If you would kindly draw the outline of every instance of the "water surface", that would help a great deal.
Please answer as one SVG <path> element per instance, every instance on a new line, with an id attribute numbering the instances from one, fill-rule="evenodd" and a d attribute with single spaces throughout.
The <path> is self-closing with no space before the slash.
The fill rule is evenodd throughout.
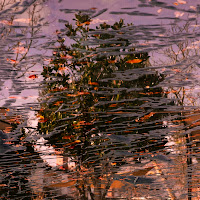
<path id="1" fill-rule="evenodd" d="M 1 0 L 0 5 L 0 50 L 1 54 L 0 83 L 0 172 L 0 194 L 2 199 L 81 199 L 86 200 L 127 199 L 145 199 L 160 200 L 171 199 L 196 200 L 200 198 L 199 181 L 199 120 L 200 116 L 199 111 L 199 10 L 198 2 L 181 0 L 175 1 L 139 0 L 134 2 L 127 0 L 122 2 L 117 0 L 103 1 L 67 1 L 40 0 L 20 1 L 16 0 L 6 1 Z"/>

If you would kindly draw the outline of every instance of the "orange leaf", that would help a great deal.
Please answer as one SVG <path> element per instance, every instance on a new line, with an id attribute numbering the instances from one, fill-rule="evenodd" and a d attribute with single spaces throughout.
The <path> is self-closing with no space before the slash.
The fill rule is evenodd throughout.
<path id="1" fill-rule="evenodd" d="M 76 101 L 71 104 L 77 104 L 79 102 L 77 101 Z"/>
<path id="2" fill-rule="evenodd" d="M 72 135 L 68 136 L 63 136 L 62 139 L 70 139 L 75 136 L 70 136 Z"/>
<path id="3" fill-rule="evenodd" d="M 68 94 L 65 96 L 74 97 L 78 96 L 78 94 Z"/>
<path id="4" fill-rule="evenodd" d="M 62 103 L 64 102 L 62 101 L 58 101 L 53 105 L 57 105 L 56 106 L 61 104 Z"/>
<path id="5" fill-rule="evenodd" d="M 115 162 L 113 163 L 110 164 L 114 166 L 118 163 Z"/>
<path id="6" fill-rule="evenodd" d="M 154 115 L 156 113 L 154 112 L 150 112 L 150 113 L 146 115 L 143 117 L 141 117 L 138 121 L 138 119 L 134 121 L 139 122 L 143 122 L 143 121 L 148 119 Z"/>
<path id="7" fill-rule="evenodd" d="M 19 97 L 12 96 L 8 97 L 12 99 L 17 99 Z"/>
<path id="8" fill-rule="evenodd" d="M 112 123 L 112 121 L 107 121 L 104 123 Z"/>
<path id="9" fill-rule="evenodd" d="M 116 60 L 108 60 L 108 63 L 116 63 Z"/>
<path id="10" fill-rule="evenodd" d="M 93 7 L 89 9 L 93 10 L 96 10 L 98 8 L 95 7 Z"/>
<path id="11" fill-rule="evenodd" d="M 90 25 L 90 21 L 85 21 L 87 22 L 81 23 L 80 24 L 78 21 L 77 26 Z"/>
<path id="12" fill-rule="evenodd" d="M 83 23 L 77 23 L 77 26 L 83 26 Z"/>
<path id="13" fill-rule="evenodd" d="M 90 55 L 85 56 L 87 57 L 93 57 L 97 55 L 98 54 L 94 54 Z"/>
<path id="14" fill-rule="evenodd" d="M 1 24 L 10 25 L 14 24 L 13 23 L 12 21 L 3 20 L 1 21 L 0 22 Z"/>
<path id="15" fill-rule="evenodd" d="M 7 59 L 8 62 L 13 63 L 17 63 L 19 62 L 13 59 Z"/>
<path id="16" fill-rule="evenodd" d="M 109 105 L 109 107 L 116 107 L 118 105 L 116 104 L 113 104 Z"/>
<path id="17" fill-rule="evenodd" d="M 6 187 L 8 185 L 4 184 L 0 184 L 0 187 Z"/>
<path id="18" fill-rule="evenodd" d="M 85 25 L 90 25 L 90 21 L 85 21 L 87 22 L 84 22 Z"/>
<path id="19" fill-rule="evenodd" d="M 87 84 L 92 85 L 97 85 L 95 86 L 99 85 L 97 82 L 90 82 Z"/>
<path id="20" fill-rule="evenodd" d="M 78 95 L 84 95 L 91 94 L 89 92 L 78 92 Z"/>
<path id="21" fill-rule="evenodd" d="M 64 144 L 63 146 L 69 146 L 74 145 L 78 143 L 82 143 L 81 142 L 80 140 L 76 140 L 73 142 Z"/>
<path id="22" fill-rule="evenodd" d="M 61 56 L 62 59 L 72 59 L 73 57 L 69 55 L 64 55 L 66 56 Z"/>
<path id="23" fill-rule="evenodd" d="M 110 188 L 117 189 L 119 189 L 123 186 L 125 185 L 120 181 L 118 180 L 114 180 L 111 185 Z"/>
<path id="24" fill-rule="evenodd" d="M 10 141 L 6 141 L 6 142 L 3 143 L 5 144 L 14 144 L 14 143 Z"/>
<path id="25" fill-rule="evenodd" d="M 40 119 L 39 122 L 42 123 L 47 122 L 49 120 L 47 119 Z"/>
<path id="26" fill-rule="evenodd" d="M 66 70 L 66 67 L 59 67 L 58 70 L 61 71 L 62 71 Z"/>
<path id="27" fill-rule="evenodd" d="M 82 125 L 91 125 L 93 123 L 83 121 L 79 121 L 78 123 L 73 126 Z"/>
<path id="28" fill-rule="evenodd" d="M 95 37 L 99 37 L 101 35 L 96 34 L 92 35 Z"/>
<path id="29" fill-rule="evenodd" d="M 80 140 L 76 140 L 75 143 L 81 143 L 81 141 Z"/>
<path id="30" fill-rule="evenodd" d="M 134 60 L 129 60 L 125 62 L 128 63 L 133 64 L 140 63 L 144 60 L 140 59 L 132 59 Z"/>
<path id="31" fill-rule="evenodd" d="M 36 75 L 31 75 L 27 78 L 34 79 L 39 77 Z"/>
<path id="32" fill-rule="evenodd" d="M 5 128 L 4 132 L 6 133 L 10 133 L 12 129 L 13 128 L 8 126 L 6 127 Z"/>
<path id="33" fill-rule="evenodd" d="M 133 131 L 122 131 L 125 133 L 131 133 Z"/>

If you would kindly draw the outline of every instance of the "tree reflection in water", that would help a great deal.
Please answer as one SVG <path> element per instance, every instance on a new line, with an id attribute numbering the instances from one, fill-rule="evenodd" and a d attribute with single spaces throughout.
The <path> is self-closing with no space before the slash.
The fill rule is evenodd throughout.
<path id="1" fill-rule="evenodd" d="M 155 162 L 151 162 L 154 153 L 164 150 L 166 129 L 163 125 L 163 120 L 167 114 L 161 111 L 167 106 L 174 103 L 167 100 L 165 92 L 157 85 L 165 79 L 163 75 L 149 68 L 148 53 L 142 52 L 137 52 L 124 30 L 134 31 L 132 24 L 125 25 L 123 19 L 111 25 L 104 23 L 94 29 L 90 28 L 91 18 L 86 14 L 79 13 L 75 15 L 76 25 L 66 24 L 68 37 L 75 42 L 71 45 L 67 46 L 64 39 L 57 30 L 59 47 L 53 52 L 53 57 L 49 65 L 43 67 L 44 84 L 40 94 L 41 109 L 38 113 L 38 130 L 56 150 L 56 154 L 62 155 L 58 164 L 59 169 L 63 170 L 67 175 L 66 180 L 47 185 L 44 188 L 61 188 L 70 187 L 68 194 L 72 196 L 76 195 L 73 199 L 102 199 L 126 196 L 128 198 L 139 196 L 153 196 L 157 198 L 154 191 L 155 187 L 152 177 L 144 177 L 151 171 L 155 175 L 155 166 L 160 170 Z M 160 192 L 156 192 L 156 195 L 175 197 L 170 189 L 167 190 L 160 188 Z"/>
<path id="2" fill-rule="evenodd" d="M 200 144 L 199 141 L 199 116 L 199 95 L 197 86 L 199 81 L 197 77 L 199 68 L 195 62 L 190 62 L 190 60 L 198 58 L 199 54 L 199 49 L 198 45 L 199 41 L 198 42 L 195 37 L 187 38 L 186 37 L 184 41 L 180 41 L 175 44 L 171 45 L 160 50 L 160 52 L 166 59 L 162 59 L 169 65 L 174 65 L 174 69 L 171 69 L 177 73 L 173 74 L 173 75 L 169 73 L 168 76 L 171 79 L 167 89 L 169 93 L 169 98 L 175 99 L 175 103 L 180 109 L 175 112 L 179 115 L 176 119 L 171 121 L 173 125 L 179 127 L 171 136 L 171 140 L 174 145 L 169 147 L 172 152 L 176 152 L 175 165 L 171 171 L 172 174 L 177 173 L 177 178 L 176 182 L 179 190 L 182 195 L 187 189 L 187 199 L 189 200 L 193 199 L 195 200 L 199 198 L 199 180 L 197 171 L 199 171 L 199 156 L 198 156 Z M 179 23 L 173 25 L 167 34 L 169 38 L 173 35 L 182 35 L 186 34 L 191 35 L 199 31 L 198 18 L 193 20 L 187 19 L 185 23 L 180 25 Z M 189 62 L 185 65 L 182 65 L 185 61 Z M 189 83 L 190 79 L 194 80 Z M 182 82 L 180 85 L 180 81 Z"/>

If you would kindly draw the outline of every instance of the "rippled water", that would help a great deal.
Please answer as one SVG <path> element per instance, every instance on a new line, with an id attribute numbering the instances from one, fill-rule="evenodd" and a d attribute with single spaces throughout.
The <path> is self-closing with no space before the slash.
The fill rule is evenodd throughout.
<path id="1" fill-rule="evenodd" d="M 48 0 L 0 0 L 0 7 L 0 121 L 0 199 L 63 199 L 104 200 L 109 199 L 196 200 L 200 199 L 200 167 L 199 163 L 200 133 L 199 125 L 200 114 L 199 101 L 200 87 L 199 78 L 200 74 L 199 49 L 200 40 L 199 29 L 200 6 L 197 1 L 187 0 L 171 0 L 165 1 L 151 0 L 125 1 L 109 0 L 90 1 Z"/>

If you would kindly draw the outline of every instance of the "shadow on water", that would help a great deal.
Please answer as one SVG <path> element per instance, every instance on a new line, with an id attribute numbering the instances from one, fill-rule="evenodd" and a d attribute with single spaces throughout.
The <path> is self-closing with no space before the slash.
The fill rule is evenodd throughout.
<path id="1" fill-rule="evenodd" d="M 104 8 L 99 11 L 95 8 L 87 9 L 60 9 L 60 11 L 68 14 L 75 13 L 73 21 L 59 20 L 66 25 L 64 29 L 55 31 L 56 41 L 47 41 L 47 36 L 41 35 L 41 30 L 46 25 L 39 13 L 44 9 L 44 2 L 30 1 L 14 1 L 9 5 L 1 3 L 2 16 L 11 17 L 10 21 L 2 18 L 2 48 L 7 49 L 9 53 L 2 52 L 3 59 L 1 73 L 1 90 L 3 94 L 7 83 L 10 96 L 4 99 L 0 111 L 0 171 L 2 175 L 0 179 L 0 194 L 2 199 L 72 199 L 95 200 L 118 199 L 190 199 L 195 200 L 199 198 L 199 116 L 198 101 L 194 97 L 198 96 L 198 76 L 193 71 L 198 72 L 198 57 L 199 53 L 198 40 L 194 40 L 198 27 L 198 21 L 187 20 L 179 21 L 182 11 L 191 14 L 197 14 L 197 10 L 190 6 L 190 11 L 177 5 L 185 6 L 185 1 L 178 1 L 171 6 L 164 2 L 153 1 L 142 1 L 135 7 L 109 12 L 113 15 L 130 15 L 148 17 L 155 17 L 165 9 L 175 12 L 176 17 L 168 30 L 163 26 L 157 24 L 143 25 L 135 25 L 122 19 L 115 22 L 103 22 L 99 19 L 98 24 L 94 24 L 95 19 L 109 10 Z M 151 8 L 155 6 L 159 8 L 156 14 L 140 10 L 139 8 Z M 27 20 L 14 17 L 27 12 Z M 51 52 L 47 57 L 38 54 L 41 50 Z M 14 23 L 23 22 L 26 26 L 20 26 Z M 33 97 L 31 88 L 38 91 Z M 17 43 L 11 36 L 18 38 Z M 29 94 L 23 95 L 24 89 Z M 164 21 L 170 17 L 162 17 Z M 5 41 L 10 43 L 5 47 Z"/>

